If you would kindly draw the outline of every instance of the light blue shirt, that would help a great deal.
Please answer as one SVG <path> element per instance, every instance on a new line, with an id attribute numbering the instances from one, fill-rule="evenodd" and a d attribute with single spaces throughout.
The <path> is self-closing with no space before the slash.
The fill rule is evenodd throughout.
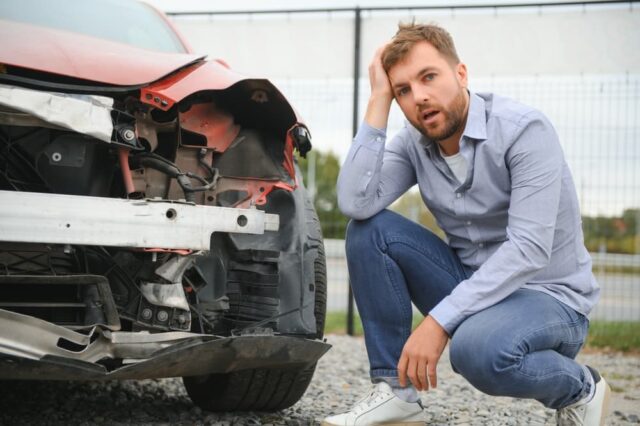
<path id="1" fill-rule="evenodd" d="M 387 144 L 385 131 L 362 124 L 351 147 L 338 179 L 338 204 L 344 214 L 355 219 L 366 219 L 381 211 L 417 183 L 424 201 L 446 234 L 449 243 L 463 263 L 474 270 L 473 276 L 461 283 L 429 313 L 451 334 L 465 318 L 497 303 L 519 288 L 527 288 L 547 293 L 584 315 L 589 313 L 599 298 L 599 287 L 591 271 L 592 261 L 584 245 L 576 189 L 553 126 L 541 112 L 512 100 L 492 94 L 471 94 L 467 121 L 460 143 L 460 151 L 468 166 L 466 179 L 461 184 L 444 161 L 435 142 L 428 140 L 409 123 Z"/>

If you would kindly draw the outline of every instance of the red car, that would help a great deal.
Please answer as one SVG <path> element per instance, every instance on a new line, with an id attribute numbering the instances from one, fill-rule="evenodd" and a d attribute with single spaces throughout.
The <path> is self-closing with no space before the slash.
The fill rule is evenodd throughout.
<path id="1" fill-rule="evenodd" d="M 246 78 L 230 69 L 223 61 L 207 59 L 194 53 L 162 14 L 145 4 L 129 0 L 67 1 L 8 0 L 0 2 L 0 379 L 107 380 L 182 376 L 191 400 L 206 410 L 277 410 L 293 405 L 305 392 L 318 360 L 330 347 L 322 341 L 326 301 L 325 257 L 318 218 L 303 186 L 293 150 L 304 156 L 311 147 L 309 132 L 282 94 L 267 80 Z"/>

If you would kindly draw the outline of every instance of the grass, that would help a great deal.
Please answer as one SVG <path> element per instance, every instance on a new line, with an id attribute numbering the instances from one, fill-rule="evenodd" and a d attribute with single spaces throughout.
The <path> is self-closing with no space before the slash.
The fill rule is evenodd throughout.
<path id="1" fill-rule="evenodd" d="M 327 312 L 325 324 L 325 333 L 342 334 L 346 334 L 347 315 L 346 312 Z M 361 321 L 358 315 L 355 315 L 354 321 L 355 335 L 362 336 L 363 332 Z M 414 328 L 422 321 L 423 317 L 419 315 L 415 315 L 413 318 L 412 328 Z"/>
<path id="2" fill-rule="evenodd" d="M 585 347 L 589 349 L 634 353 L 640 352 L 640 322 L 623 322 L 591 321 L 589 333 Z M 328 312 L 325 324 L 325 333 L 346 334 L 346 312 Z M 354 322 L 355 334 L 359 336 L 363 334 L 360 318 L 356 314 Z M 413 328 L 423 319 L 419 314 L 413 317 Z"/>
<path id="3" fill-rule="evenodd" d="M 604 266 L 594 265 L 593 270 L 594 274 L 612 274 L 635 275 L 640 275 L 640 267 L 636 266 L 626 266 L 608 265 Z"/>
<path id="4" fill-rule="evenodd" d="M 619 322 L 591 321 L 589 333 L 586 347 L 625 352 L 640 352 L 640 322 Z"/>

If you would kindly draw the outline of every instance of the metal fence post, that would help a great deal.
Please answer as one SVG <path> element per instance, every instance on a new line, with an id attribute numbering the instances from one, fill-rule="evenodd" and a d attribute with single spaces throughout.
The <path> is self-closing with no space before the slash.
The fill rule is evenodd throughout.
<path id="1" fill-rule="evenodd" d="M 353 133 L 354 137 L 358 129 L 359 119 L 359 86 L 360 64 L 361 27 L 361 9 L 357 6 L 354 11 L 355 15 L 354 40 L 354 69 L 353 82 L 354 86 L 353 91 L 353 121 L 352 123 Z M 349 279 L 348 303 L 347 316 L 347 335 L 354 336 L 354 300 L 351 285 Z"/>

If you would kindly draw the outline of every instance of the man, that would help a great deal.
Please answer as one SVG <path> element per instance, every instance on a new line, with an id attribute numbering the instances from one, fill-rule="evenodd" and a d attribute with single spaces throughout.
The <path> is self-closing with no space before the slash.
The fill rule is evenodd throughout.
<path id="1" fill-rule="evenodd" d="M 449 339 L 451 366 L 476 388 L 490 395 L 535 399 L 557 411 L 558 424 L 587 425 L 603 424 L 610 389 L 597 371 L 573 361 L 588 333 L 587 315 L 598 299 L 599 288 L 591 271 L 591 260 L 584 246 L 575 187 L 553 127 L 541 112 L 497 95 L 469 93 L 466 66 L 460 62 L 450 35 L 439 26 L 402 24 L 392 41 L 377 52 L 369 68 L 371 92 L 366 114 L 338 178 L 338 197 L 341 210 L 353 219 L 348 227 L 346 240 L 348 264 L 353 290 L 364 328 L 373 390 L 347 413 L 325 418 L 326 425 L 401 424 L 423 424 L 423 410 L 417 392 L 437 385 L 436 365 Z M 417 182 L 423 199 L 447 235 L 448 245 L 423 227 L 384 209 Z M 394 139 L 385 144 L 385 130 L 391 103 L 395 99 L 409 123 Z M 411 333 L 412 301 L 426 317 Z"/>

